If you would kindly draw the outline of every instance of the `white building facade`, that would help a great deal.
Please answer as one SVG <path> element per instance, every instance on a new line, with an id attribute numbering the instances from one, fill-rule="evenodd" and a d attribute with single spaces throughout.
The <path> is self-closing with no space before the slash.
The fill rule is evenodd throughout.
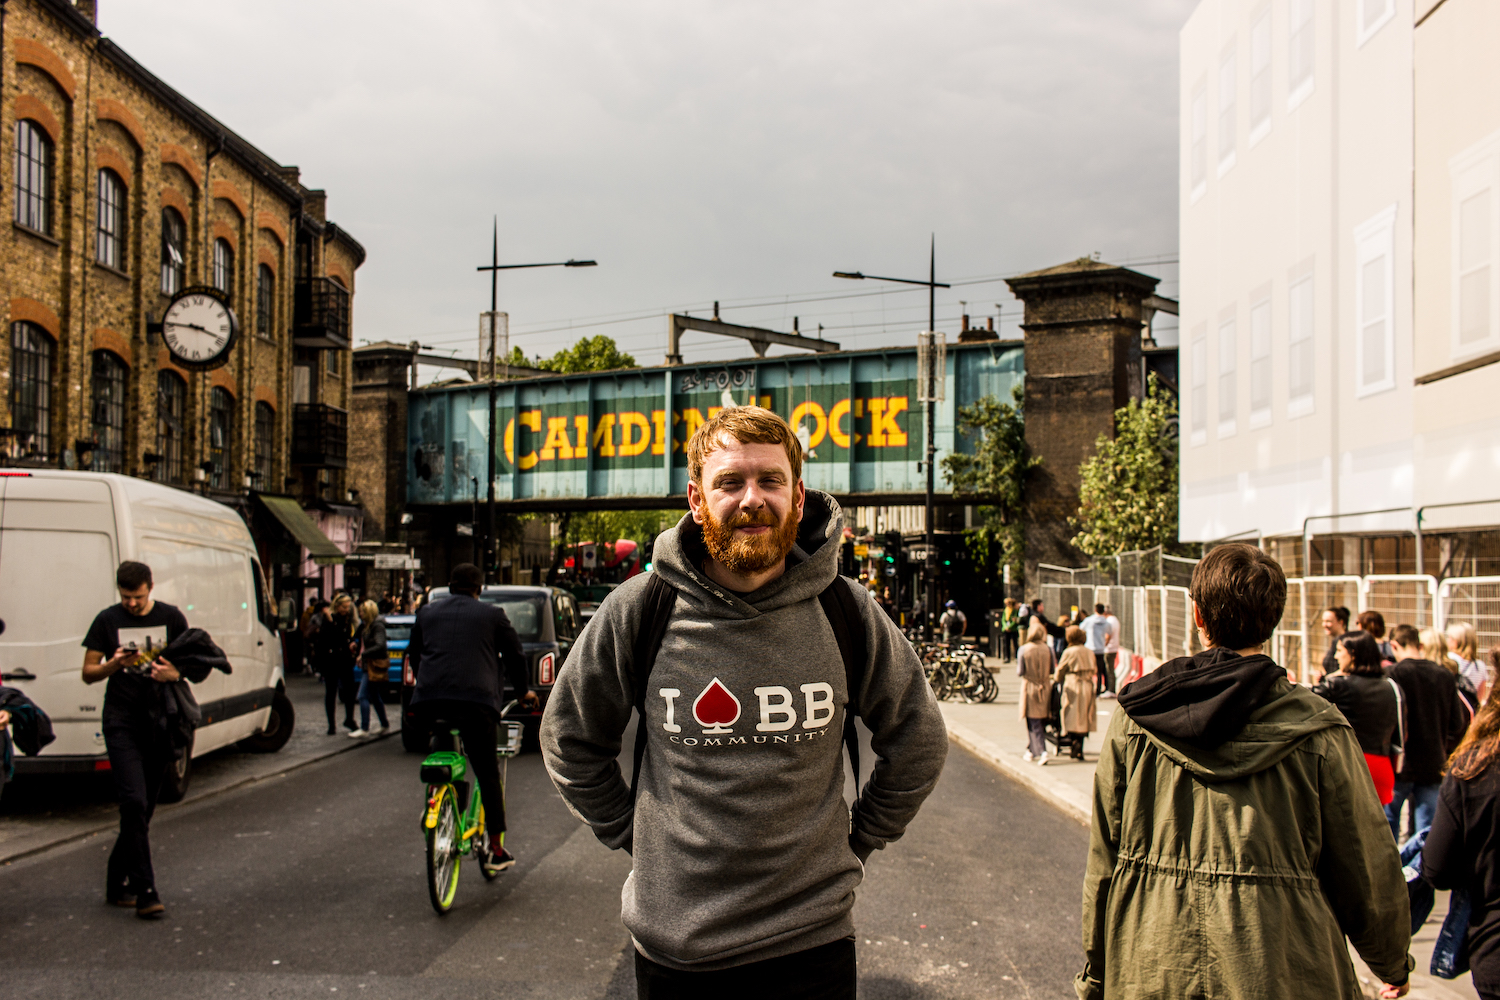
<path id="1" fill-rule="evenodd" d="M 1500 213 L 1500 144 L 1482 145 L 1500 126 L 1500 103 L 1464 96 L 1483 59 L 1455 67 L 1449 55 L 1417 57 L 1422 35 L 1455 10 L 1485 7 L 1483 0 L 1203 0 L 1181 32 L 1181 242 L 1182 418 L 1180 536 L 1190 542 L 1234 536 L 1297 539 L 1277 552 L 1286 562 L 1300 559 L 1304 534 L 1323 538 L 1311 570 L 1323 573 L 1414 572 L 1418 511 L 1427 526 L 1475 530 L 1500 523 L 1500 504 L 1420 510 L 1429 505 L 1500 497 L 1500 286 L 1500 250 L 1467 250 L 1465 277 L 1449 274 L 1454 244 L 1451 200 L 1493 190 L 1495 196 L 1468 214 Z M 1452 146 L 1458 133 L 1476 132 L 1459 167 L 1416 150 L 1428 114 Z M 1444 101 L 1419 102 L 1423 65 L 1440 65 L 1450 78 Z M 1471 291 L 1463 321 L 1449 316 L 1461 279 L 1491 295 L 1480 304 Z M 1442 207 L 1421 186 L 1434 171 L 1442 174 Z M 1455 550 L 1434 537 L 1428 564 Z M 1469 243 L 1495 242 L 1498 220 Z M 1446 290 L 1419 298 L 1425 280 Z M 1441 45 L 1479 44 L 1457 37 Z"/>

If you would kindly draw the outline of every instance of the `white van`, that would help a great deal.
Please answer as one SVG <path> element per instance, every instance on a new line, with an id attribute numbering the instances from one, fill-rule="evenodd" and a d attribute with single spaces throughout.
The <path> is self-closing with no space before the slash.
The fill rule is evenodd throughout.
<path id="1" fill-rule="evenodd" d="M 232 663 L 231 675 L 215 671 L 193 689 L 204 716 L 191 750 L 171 767 L 161 798 L 172 802 L 185 793 L 192 758 L 243 739 L 252 749 L 275 751 L 288 741 L 295 717 L 287 698 L 275 614 L 248 528 L 235 510 L 201 496 L 137 478 L 113 474 L 51 470 L 3 470 L 0 479 L 0 680 L 24 692 L 50 716 L 57 738 L 36 757 L 16 756 L 17 774 L 94 772 L 109 769 L 100 719 L 106 684 L 85 685 L 81 675 L 82 640 L 97 612 L 119 601 L 114 574 L 120 561 L 137 560 L 152 567 L 155 599 L 178 606 L 191 626 L 206 630 Z"/>

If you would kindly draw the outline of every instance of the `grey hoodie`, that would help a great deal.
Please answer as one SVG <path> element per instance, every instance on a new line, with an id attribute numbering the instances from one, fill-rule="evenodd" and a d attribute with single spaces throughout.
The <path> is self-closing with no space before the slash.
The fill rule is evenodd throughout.
<path id="1" fill-rule="evenodd" d="M 567 805 L 607 846 L 632 851 L 634 868 L 622 891 L 622 919 L 643 956 L 672 968 L 699 970 L 727 968 L 816 947 L 853 934 L 851 911 L 868 853 L 900 837 L 939 777 L 948 746 L 940 713 L 910 644 L 862 588 L 856 587 L 868 656 L 860 689 L 851 699 L 834 634 L 817 597 L 835 578 L 842 513 L 832 497 L 809 489 L 799 536 L 783 576 L 743 598 L 707 579 L 701 531 L 688 515 L 656 540 L 655 568 L 679 595 L 650 678 L 644 723 L 649 739 L 635 805 L 617 762 L 634 699 L 633 649 L 641 619 L 645 576 L 630 579 L 603 602 L 561 670 L 542 721 L 541 744 L 546 765 Z M 877 766 L 851 811 L 845 801 L 842 732 L 847 707 L 871 729 Z"/>

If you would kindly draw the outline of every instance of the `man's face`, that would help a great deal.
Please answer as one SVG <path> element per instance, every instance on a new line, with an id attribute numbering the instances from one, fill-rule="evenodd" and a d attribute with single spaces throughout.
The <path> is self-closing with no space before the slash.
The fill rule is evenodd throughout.
<path id="1" fill-rule="evenodd" d="M 1337 617 L 1332 611 L 1325 611 L 1322 616 L 1322 626 L 1326 634 L 1331 636 L 1342 634 L 1344 631 L 1342 624 Z"/>
<path id="2" fill-rule="evenodd" d="M 805 489 L 801 481 L 793 481 L 788 457 L 780 444 L 742 443 L 725 436 L 718 447 L 705 458 L 701 485 L 689 482 L 688 496 L 694 520 L 702 527 L 705 544 L 713 558 L 734 573 L 761 573 L 785 559 L 795 541 L 805 502 Z"/>
<path id="3" fill-rule="evenodd" d="M 139 616 L 146 614 L 150 606 L 152 586 L 148 584 L 143 584 L 137 588 L 131 589 L 120 588 L 119 592 L 122 605 L 129 614 Z"/>

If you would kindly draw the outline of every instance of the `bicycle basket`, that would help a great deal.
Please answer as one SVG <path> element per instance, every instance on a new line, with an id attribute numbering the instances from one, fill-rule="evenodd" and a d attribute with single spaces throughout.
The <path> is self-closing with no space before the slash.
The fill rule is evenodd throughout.
<path id="1" fill-rule="evenodd" d="M 497 736 L 497 757 L 513 757 L 519 754 L 521 750 L 523 729 L 523 724 L 519 722 L 502 721 Z"/>

